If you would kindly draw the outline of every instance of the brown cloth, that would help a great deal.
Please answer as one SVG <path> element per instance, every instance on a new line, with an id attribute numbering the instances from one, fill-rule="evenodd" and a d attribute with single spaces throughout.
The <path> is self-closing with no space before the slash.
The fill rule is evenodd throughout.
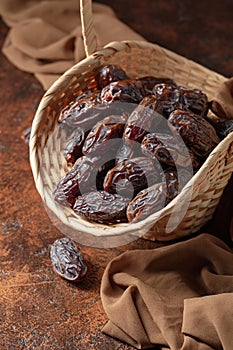
<path id="1" fill-rule="evenodd" d="M 139 349 L 149 348 L 153 346 L 164 349 L 181 350 L 233 350 L 233 253 L 227 245 L 218 238 L 207 234 L 202 234 L 188 240 L 167 246 L 149 250 L 141 250 L 127 251 L 111 261 L 106 268 L 102 279 L 101 290 L 101 295 L 103 306 L 109 319 L 103 330 L 107 334 L 123 341 Z"/>
<path id="2" fill-rule="evenodd" d="M 216 93 L 216 95 L 211 103 L 212 107 L 212 109 L 217 116 L 224 119 L 233 119 L 233 77 L 232 77 L 222 84 L 221 85 Z"/>
<path id="3" fill-rule="evenodd" d="M 46 89 L 64 72 L 85 57 L 79 9 L 79 0 L 0 0 L 0 14 L 5 22 L 11 28 L 3 45 L 2 50 L 9 60 L 17 67 L 22 70 L 33 73 Z M 123 23 L 117 19 L 112 9 L 104 4 L 93 3 L 93 19 L 98 45 L 102 47 L 112 41 L 131 40 L 144 40 L 143 37 L 136 33 Z"/>

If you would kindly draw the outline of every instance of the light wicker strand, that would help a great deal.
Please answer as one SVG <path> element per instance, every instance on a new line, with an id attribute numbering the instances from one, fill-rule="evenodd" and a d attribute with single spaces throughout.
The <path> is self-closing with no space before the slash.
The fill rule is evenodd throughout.
<path id="1" fill-rule="evenodd" d="M 87 57 L 93 53 L 97 50 L 97 41 L 93 25 L 92 3 L 92 1 L 90 0 L 80 0 L 80 12 L 82 28 L 82 32 L 84 43 L 85 52 Z"/>

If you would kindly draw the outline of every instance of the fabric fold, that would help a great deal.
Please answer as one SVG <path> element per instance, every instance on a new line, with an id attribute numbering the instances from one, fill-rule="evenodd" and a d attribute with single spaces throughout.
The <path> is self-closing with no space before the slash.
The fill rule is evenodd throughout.
<path id="1" fill-rule="evenodd" d="M 186 339 L 191 338 L 193 344 L 196 346 L 196 350 L 201 343 L 204 350 L 207 345 L 211 349 L 219 349 L 219 342 L 223 349 L 231 349 L 233 345 L 233 334 L 232 330 L 233 324 L 233 293 L 220 293 L 222 294 L 212 295 L 191 299 L 184 300 L 184 309 L 182 331 Z M 190 350 L 190 343 L 188 344 L 185 340 L 182 349 Z M 193 318 L 189 318 L 191 314 Z"/>
<path id="2" fill-rule="evenodd" d="M 82 34 L 81 21 L 79 11 L 79 1 L 73 0 L 38 0 L 34 1 L 28 0 L 2 0 L 0 3 L 0 14 L 7 25 L 11 27 L 1 50 L 5 55 L 17 68 L 34 74 L 41 83 L 44 89 L 48 89 L 53 82 L 62 74 L 76 63 L 85 58 L 85 54 Z M 108 6 L 97 3 L 93 3 L 93 19 L 94 29 L 96 34 L 98 46 L 102 47 L 113 41 L 130 40 L 144 40 L 143 37 L 136 33 L 130 28 L 116 17 L 113 10 Z"/>
<path id="3" fill-rule="evenodd" d="M 233 119 L 233 77 L 232 77 L 222 84 L 221 85 L 216 93 L 215 97 L 214 97 L 212 102 L 211 100 L 212 109 L 217 116 L 223 119 Z"/>
<path id="4" fill-rule="evenodd" d="M 103 275 L 101 286 L 101 297 L 103 306 L 109 320 L 103 329 L 104 333 L 121 340 L 139 349 L 147 349 L 153 346 L 167 347 L 173 350 L 181 349 L 186 350 L 218 350 L 223 349 L 230 350 L 229 344 L 233 345 L 233 321 L 232 307 L 233 297 L 233 251 L 219 239 L 208 234 L 202 234 L 196 237 L 186 241 L 163 247 L 149 250 L 136 250 L 123 253 L 109 263 Z M 225 298 L 225 303 L 220 302 Z"/>

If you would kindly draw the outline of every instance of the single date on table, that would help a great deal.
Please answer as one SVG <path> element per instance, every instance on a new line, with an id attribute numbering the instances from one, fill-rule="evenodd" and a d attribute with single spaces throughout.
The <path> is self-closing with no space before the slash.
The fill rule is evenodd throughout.
<path id="1" fill-rule="evenodd" d="M 51 246 L 50 255 L 52 262 L 54 271 L 62 277 L 67 280 L 74 282 L 78 282 L 84 279 L 87 272 L 87 268 L 84 262 L 81 252 L 74 242 L 70 239 L 65 237 L 66 238 L 61 238 L 56 240 Z"/>

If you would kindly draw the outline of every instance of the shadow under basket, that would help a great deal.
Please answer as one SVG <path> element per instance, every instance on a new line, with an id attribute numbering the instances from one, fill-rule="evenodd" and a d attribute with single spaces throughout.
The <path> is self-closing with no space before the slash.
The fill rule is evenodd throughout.
<path id="1" fill-rule="evenodd" d="M 113 225 L 106 225 L 95 223 L 91 223 L 81 218 L 70 208 L 61 206 L 54 201 L 53 194 L 54 186 L 57 182 L 67 171 L 67 166 L 63 154 L 64 145 L 66 136 L 63 128 L 59 128 L 58 118 L 60 111 L 67 103 L 86 90 L 95 88 L 94 71 L 102 64 L 116 64 L 122 67 L 130 78 L 136 78 L 149 75 L 171 78 L 178 84 L 186 87 L 199 89 L 206 93 L 209 100 L 213 99 L 217 89 L 227 78 L 216 73 L 198 64 L 157 45 L 145 42 L 129 41 L 113 42 L 90 55 L 85 59 L 71 68 L 59 78 L 43 96 L 33 121 L 30 142 L 30 162 L 37 189 L 47 207 L 55 214 L 64 225 L 74 230 L 96 236 L 115 236 L 130 234 L 153 240 L 170 240 L 186 236 L 199 230 L 206 222 L 210 220 L 217 206 L 223 191 L 233 173 L 233 132 L 223 139 L 210 154 L 205 162 L 184 188 L 179 195 L 160 211 L 137 223 L 124 223 Z"/>

